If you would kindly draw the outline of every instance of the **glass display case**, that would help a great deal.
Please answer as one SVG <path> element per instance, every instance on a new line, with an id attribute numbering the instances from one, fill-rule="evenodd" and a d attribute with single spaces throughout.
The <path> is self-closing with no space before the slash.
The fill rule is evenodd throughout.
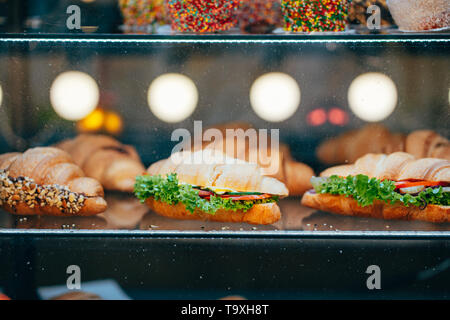
<path id="1" fill-rule="evenodd" d="M 439 217 L 406 214 L 397 219 L 384 219 L 375 213 L 358 214 L 356 210 L 344 215 L 302 204 L 303 193 L 312 188 L 310 178 L 335 165 L 350 164 L 369 153 L 387 154 L 427 148 L 439 136 L 438 157 L 426 150 L 424 158 L 439 158 L 444 171 L 448 169 L 448 149 L 450 102 L 450 35 L 447 25 L 436 30 L 406 31 L 396 27 L 387 7 L 382 7 L 382 26 L 371 30 L 363 24 L 346 26 L 342 31 L 295 32 L 286 30 L 274 16 L 263 28 L 236 25 L 228 30 L 203 34 L 197 30 L 171 30 L 176 20 L 126 18 L 127 1 L 96 1 L 70 2 L 66 1 L 0 1 L 0 153 L 22 152 L 39 147 L 64 149 L 60 143 L 81 135 L 107 135 L 123 145 L 112 144 L 102 149 L 137 157 L 142 164 L 141 175 L 151 165 L 170 156 L 184 142 L 201 140 L 207 128 L 250 128 L 269 135 L 286 151 L 282 160 L 304 165 L 282 170 L 282 177 L 272 174 L 288 186 L 290 196 L 278 200 L 281 217 L 268 224 L 222 221 L 172 219 L 158 214 L 137 198 L 135 192 L 112 187 L 102 174 L 93 174 L 103 187 L 106 208 L 96 215 L 78 214 L 84 210 L 72 205 L 53 215 L 37 210 L 22 211 L 2 196 L 4 210 L 0 210 L 0 291 L 14 299 L 50 299 L 49 292 L 63 292 L 71 272 L 68 268 L 75 265 L 81 269 L 82 289 L 89 291 L 89 282 L 106 279 L 119 288 L 124 297 L 135 299 L 215 299 L 236 295 L 251 299 L 369 298 L 378 299 L 449 299 L 450 225 L 449 206 L 441 203 Z M 95 143 L 93 139 L 86 147 L 67 151 L 82 171 L 94 172 L 116 156 L 109 152 L 94 161 Z M 23 178 L 29 170 L 35 182 L 48 167 L 25 163 L 18 170 Z M 420 142 L 408 140 L 411 133 L 432 129 L 433 137 Z M 291 187 L 291 179 L 306 167 L 312 171 L 298 179 L 303 187 Z M 449 181 L 444 179 L 428 186 L 447 193 Z M 370 278 L 381 269 L 381 287 Z M 322 149 L 328 140 L 337 146 L 328 153 Z M 8 183 L 25 183 L 16 176 Z M 407 177 L 409 183 L 427 179 Z M 349 132 L 356 134 L 345 140 L 341 137 Z M 2 194 L 9 186 L 2 180 Z M 289 0 L 278 4 L 285 10 Z M 0 169 L 7 168 L 1 158 Z M 82 25 L 77 27 L 77 12 Z"/>

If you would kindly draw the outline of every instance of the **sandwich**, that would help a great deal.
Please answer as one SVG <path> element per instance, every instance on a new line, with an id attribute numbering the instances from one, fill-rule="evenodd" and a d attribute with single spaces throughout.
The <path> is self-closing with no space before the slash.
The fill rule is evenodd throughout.
<path id="1" fill-rule="evenodd" d="M 330 168 L 322 172 L 319 177 L 311 178 L 313 189 L 304 194 L 302 200 L 303 205 L 317 209 L 345 215 L 393 219 L 418 220 L 440 223 L 450 222 L 450 161 L 445 159 L 431 158 L 416 158 L 411 154 L 400 152 L 389 154 L 368 154 L 360 158 L 353 165 L 342 165 Z"/>
<path id="2" fill-rule="evenodd" d="M 264 176 L 260 167 L 256 164 L 228 157 L 220 151 L 208 149 L 194 152 L 187 151 L 173 154 L 170 158 L 156 162 L 148 168 L 147 174 L 136 177 L 135 194 L 141 201 L 146 203 L 152 210 L 163 216 L 179 219 L 198 219 L 223 222 L 243 222 L 253 224 L 271 224 L 279 220 L 281 216 L 280 210 L 276 203 L 279 199 L 288 195 L 287 187 L 275 178 Z"/>

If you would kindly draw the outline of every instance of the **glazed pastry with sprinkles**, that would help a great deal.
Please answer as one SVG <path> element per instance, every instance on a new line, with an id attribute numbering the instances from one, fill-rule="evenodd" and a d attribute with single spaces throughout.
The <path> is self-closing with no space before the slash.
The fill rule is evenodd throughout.
<path id="1" fill-rule="evenodd" d="M 282 0 L 282 10 L 284 17 L 285 24 L 284 28 L 286 31 L 301 32 L 337 32 L 346 30 L 348 11 L 348 0 Z"/>
<path id="2" fill-rule="evenodd" d="M 166 15 L 164 3 L 164 0 L 119 0 L 119 6 L 121 10 L 124 20 L 124 24 L 131 27 L 139 27 L 151 25 L 157 23 L 164 24 L 166 21 Z"/>
<path id="3" fill-rule="evenodd" d="M 74 164 L 70 155 L 63 151 L 55 148 L 47 147 L 43 148 L 32 148 L 23 153 L 8 153 L 0 155 L 0 206 L 7 211 L 14 214 L 25 215 L 81 216 L 94 215 L 105 211 L 107 207 L 102 186 L 97 180 L 85 177 L 83 172 L 78 166 Z"/>
<path id="4" fill-rule="evenodd" d="M 241 0 L 167 0 L 167 9 L 173 30 L 181 32 L 211 33 L 215 32 L 228 30 L 236 25 L 237 21 L 236 16 L 236 12 L 240 4 Z"/>

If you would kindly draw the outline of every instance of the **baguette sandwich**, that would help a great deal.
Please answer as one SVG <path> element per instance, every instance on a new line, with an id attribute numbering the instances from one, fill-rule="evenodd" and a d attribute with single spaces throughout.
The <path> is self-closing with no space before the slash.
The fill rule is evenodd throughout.
<path id="1" fill-rule="evenodd" d="M 198 219 L 225 222 L 243 222 L 253 224 L 271 224 L 279 220 L 281 216 L 280 210 L 276 203 L 278 199 L 288 195 L 288 190 L 283 183 L 271 177 L 264 176 L 260 167 L 256 164 L 228 157 L 220 151 L 215 150 L 202 150 L 194 152 L 182 152 L 173 154 L 170 158 L 157 162 L 150 166 L 147 174 L 136 178 L 135 195 L 157 213 L 163 216 L 179 219 Z"/>
<path id="2" fill-rule="evenodd" d="M 304 194 L 301 204 L 317 209 L 345 215 L 392 219 L 419 220 L 439 223 L 450 222 L 450 161 L 445 159 L 431 158 L 424 158 L 418 159 L 409 153 L 397 152 L 389 155 L 381 154 L 368 154 L 360 158 L 352 165 L 343 165 L 330 168 L 321 173 L 320 177 L 313 177 L 311 181 L 314 189 Z"/>

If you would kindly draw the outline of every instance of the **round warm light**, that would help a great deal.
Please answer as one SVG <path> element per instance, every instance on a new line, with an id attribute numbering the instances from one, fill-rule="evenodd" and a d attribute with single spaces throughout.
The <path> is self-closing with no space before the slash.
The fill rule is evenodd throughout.
<path id="1" fill-rule="evenodd" d="M 122 131 L 123 127 L 123 123 L 122 119 L 119 114 L 115 112 L 109 111 L 111 112 L 107 112 L 104 123 L 104 126 L 107 132 L 114 134 L 118 134 Z"/>
<path id="2" fill-rule="evenodd" d="M 397 89 L 393 81 L 387 76 L 381 73 L 365 73 L 353 80 L 348 91 L 348 100 L 350 108 L 356 116 L 365 121 L 372 122 L 380 121 L 386 119 L 394 110 L 397 104 L 398 96 Z"/>
<path id="3" fill-rule="evenodd" d="M 97 108 L 91 113 L 83 119 L 82 120 L 78 122 L 78 127 L 80 131 L 99 131 L 102 127 L 104 122 L 105 116 L 105 112 L 101 109 Z"/>
<path id="4" fill-rule="evenodd" d="M 76 71 L 69 71 L 61 74 L 56 78 L 52 84 L 50 91 L 50 98 L 52 106 L 58 115 L 66 120 L 77 121 L 82 119 L 91 113 L 97 106 L 99 99 L 99 89 L 97 83 L 92 77 L 85 73 Z"/>
<path id="5" fill-rule="evenodd" d="M 151 111 L 156 117 L 165 122 L 174 123 L 182 121 L 189 117 L 194 111 L 198 102 L 198 91 L 193 81 L 189 78 L 181 74 L 170 73 L 162 75 L 155 79 L 151 84 L 148 90 L 148 103 Z"/>
<path id="6" fill-rule="evenodd" d="M 256 79 L 251 88 L 250 93 L 250 100 L 252 108 L 258 116 L 267 121 L 274 122 L 280 122 L 288 119 L 295 113 L 299 106 L 301 98 L 301 91 L 296 81 L 289 75 L 282 73 L 275 72 L 273 73 L 268 73 Z"/>
<path id="7" fill-rule="evenodd" d="M 1 85 L 0 86 L 0 105 L 1 107 L 3 96 L 3 91 Z"/>

